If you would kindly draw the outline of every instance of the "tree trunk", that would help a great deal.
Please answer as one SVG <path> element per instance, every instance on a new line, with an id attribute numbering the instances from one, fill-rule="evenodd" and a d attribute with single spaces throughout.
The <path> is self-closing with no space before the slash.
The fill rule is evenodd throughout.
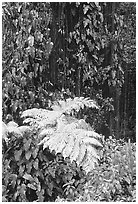
<path id="1" fill-rule="evenodd" d="M 127 98 L 128 91 L 127 88 L 128 74 L 127 65 L 126 63 L 125 72 L 125 77 L 124 81 L 125 79 L 124 88 L 124 119 L 123 123 L 124 121 L 123 130 L 123 135 L 125 139 L 127 124 L 127 100 L 128 96 Z"/>
<path id="2" fill-rule="evenodd" d="M 76 85 L 76 93 L 79 98 L 81 94 L 81 88 L 80 81 L 81 75 L 80 77 L 81 71 L 81 67 L 79 67 L 81 66 L 77 67 L 77 72 Z"/>

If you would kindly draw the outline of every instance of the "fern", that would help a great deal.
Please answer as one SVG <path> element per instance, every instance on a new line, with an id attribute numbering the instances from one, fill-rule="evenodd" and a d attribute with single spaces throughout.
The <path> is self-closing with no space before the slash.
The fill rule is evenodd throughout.
<path id="1" fill-rule="evenodd" d="M 58 111 L 53 111 L 42 109 L 32 108 L 34 109 L 29 109 L 23 112 L 21 116 L 21 118 L 25 119 L 24 120 L 23 123 L 39 129 L 46 127 L 46 128 L 48 127 L 55 126 L 56 124 L 56 119 L 60 117 L 62 113 Z"/>
<path id="2" fill-rule="evenodd" d="M 97 163 L 99 158 L 98 153 L 98 148 L 102 148 L 101 140 L 101 136 L 93 130 L 91 126 L 84 121 L 86 120 L 81 119 L 79 120 L 73 116 L 81 110 L 85 108 L 85 107 L 98 109 L 98 107 L 94 101 L 90 99 L 82 97 L 76 97 L 73 99 L 70 98 L 65 101 L 60 100 L 54 103 L 51 107 L 53 110 L 38 109 L 36 108 L 30 109 L 23 112 L 21 117 L 24 119 L 23 123 L 33 128 L 37 129 L 37 133 L 40 139 L 41 139 L 39 145 L 43 144 L 44 149 L 48 147 L 51 151 L 53 150 L 57 153 L 61 153 L 65 158 L 70 156 L 71 161 L 75 160 L 78 164 L 82 166 L 87 172 L 94 168 L 95 163 Z"/>
<path id="3" fill-rule="evenodd" d="M 45 149 L 45 148 L 49 147 L 50 151 L 55 150 L 56 153 L 61 153 L 65 157 L 63 158 L 70 157 L 71 161 L 75 160 L 78 164 L 79 165 L 83 166 L 83 167 L 87 172 L 93 169 L 96 162 L 97 163 L 99 158 L 98 153 L 98 148 L 102 148 L 102 145 L 100 141 L 99 143 L 99 139 L 102 137 L 100 135 L 90 128 L 88 124 L 83 120 L 78 120 L 73 118 L 73 117 L 62 115 L 57 121 L 57 128 L 56 130 L 52 132 L 51 130 L 41 130 L 43 131 L 39 134 L 45 136 L 43 140 L 41 141 L 39 145 L 43 144 L 43 148 Z M 69 119 L 70 117 L 70 123 L 68 123 Z"/>
<path id="4" fill-rule="evenodd" d="M 74 115 L 75 111 L 76 113 L 80 111 L 80 109 L 84 109 L 85 107 L 90 108 L 94 108 L 99 109 L 99 108 L 95 101 L 92 100 L 88 98 L 80 97 L 76 97 L 73 99 L 69 98 L 65 101 L 61 100 L 54 102 L 54 104 L 50 107 L 55 111 L 59 111 L 63 113 L 69 114 L 70 115 Z"/>

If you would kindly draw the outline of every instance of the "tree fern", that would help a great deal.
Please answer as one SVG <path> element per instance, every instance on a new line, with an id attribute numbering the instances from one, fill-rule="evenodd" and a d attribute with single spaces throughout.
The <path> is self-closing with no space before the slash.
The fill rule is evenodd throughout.
<path id="1" fill-rule="evenodd" d="M 23 118 L 23 123 L 32 130 L 34 129 L 37 130 L 37 134 L 40 139 L 39 145 L 42 144 L 44 149 L 48 147 L 51 151 L 53 150 L 57 153 L 61 153 L 65 158 L 70 156 L 71 161 L 75 160 L 78 164 L 83 166 L 86 171 L 90 171 L 98 160 L 99 159 L 98 152 L 98 148 L 103 147 L 100 141 L 101 137 L 98 133 L 95 132 L 93 128 L 82 119 L 78 120 L 78 119 L 74 117 L 74 112 L 78 112 L 86 107 L 91 108 L 99 108 L 94 101 L 87 98 L 81 97 L 79 98 L 77 97 L 73 99 L 70 98 L 65 101 L 61 100 L 54 103 L 51 107 L 54 110 L 36 109 L 38 108 L 29 109 L 23 112 L 21 117 Z M 22 132 L 20 127 L 14 127 L 16 131 Z"/>
<path id="2" fill-rule="evenodd" d="M 45 148 L 49 147 L 51 151 L 54 149 L 56 153 L 62 153 L 62 154 L 66 159 L 66 157 L 70 157 L 71 161 L 75 160 L 78 164 L 83 166 L 83 167 L 86 171 L 90 171 L 98 161 L 99 158 L 98 153 L 98 148 L 101 148 L 102 146 L 101 142 L 98 140 L 102 137 L 100 135 L 90 128 L 88 124 L 83 120 L 81 120 L 75 119 L 69 116 L 70 120 L 74 122 L 67 123 L 68 120 L 68 116 L 62 115 L 57 121 L 57 128 L 54 132 L 50 131 L 50 133 L 47 131 L 42 130 L 42 132 L 40 132 L 40 135 L 45 134 L 45 135 L 44 139 L 39 143 L 44 145 L 43 146 L 44 150 Z M 92 130 L 87 130 L 87 129 L 91 129 Z"/>

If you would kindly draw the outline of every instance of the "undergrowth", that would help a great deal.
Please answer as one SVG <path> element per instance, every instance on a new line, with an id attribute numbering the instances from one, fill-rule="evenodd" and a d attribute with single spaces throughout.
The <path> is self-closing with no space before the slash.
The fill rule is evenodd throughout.
<path id="1" fill-rule="evenodd" d="M 99 108 L 92 100 L 81 98 L 77 98 L 66 101 L 59 101 L 59 104 L 53 104 L 53 110 L 38 109 L 36 108 L 24 111 L 22 115 L 24 125 L 20 126 L 12 121 L 8 122 L 7 124 L 3 123 L 2 142 L 3 146 L 2 153 L 2 165 L 3 169 L 2 174 L 2 200 L 8 202 L 25 202 L 72 201 L 79 201 L 83 202 L 88 201 L 136 201 L 136 148 L 135 143 L 130 143 L 130 141 L 118 140 L 112 137 L 108 139 L 104 140 L 102 136 L 95 132 L 93 128 L 83 119 L 80 118 L 80 113 L 85 107 L 90 108 Z"/>
<path id="2" fill-rule="evenodd" d="M 28 202 L 37 201 L 37 202 L 54 201 L 59 196 L 63 198 L 66 198 L 68 194 L 68 189 L 70 185 L 77 190 L 86 182 L 86 174 L 81 167 L 78 167 L 75 161 L 71 162 L 69 158 L 64 158 L 61 153 L 55 154 L 54 150 L 52 153 L 47 147 L 44 151 L 42 145 L 38 145 L 37 137 L 33 134 L 30 133 L 29 135 L 27 134 L 22 137 L 17 138 L 11 137 L 7 144 L 3 145 L 3 175 L 2 179 L 3 187 L 2 185 L 3 195 L 3 201 L 10 202 Z"/>
<path id="3" fill-rule="evenodd" d="M 88 201 L 91 202 L 95 201 L 102 202 L 102 201 L 107 202 L 113 202 L 117 201 L 126 202 L 136 202 L 136 154 L 135 156 L 136 150 L 136 144 L 134 143 L 126 142 L 123 140 L 116 140 L 111 137 L 105 141 L 104 147 L 102 151 L 101 152 L 101 158 L 98 166 L 92 171 L 87 174 L 88 180 L 84 185 L 80 192 L 76 195 L 72 194 L 72 198 L 68 199 L 69 198 L 63 199 L 59 197 L 55 200 L 58 202 L 62 201 L 77 201 L 84 202 Z"/>

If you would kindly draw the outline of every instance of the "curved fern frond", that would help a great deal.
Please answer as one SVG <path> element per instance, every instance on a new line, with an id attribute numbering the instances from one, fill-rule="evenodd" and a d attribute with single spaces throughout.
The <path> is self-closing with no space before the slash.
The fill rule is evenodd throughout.
<path id="1" fill-rule="evenodd" d="M 28 109 L 24 111 L 23 112 L 21 116 L 21 118 L 31 118 L 38 119 L 42 119 L 46 118 L 49 113 L 49 110 L 44 109 L 32 108 L 33 109 Z"/>
<path id="2" fill-rule="evenodd" d="M 81 164 L 83 160 L 84 158 L 84 161 L 86 157 L 85 157 L 87 153 L 87 147 L 83 142 L 80 146 L 79 153 L 79 155 L 77 159 L 78 164 Z"/>
<path id="3" fill-rule="evenodd" d="M 39 129 L 43 128 L 52 127 L 56 126 L 56 121 L 61 115 L 61 113 L 57 111 L 49 111 L 49 110 L 33 108 L 34 109 L 29 109 L 23 112 L 21 117 L 24 119 L 23 123 Z"/>
<path id="4" fill-rule="evenodd" d="M 68 115 L 75 113 L 73 112 L 78 112 L 81 110 L 79 109 L 84 109 L 84 107 L 93 108 L 99 109 L 99 108 L 95 101 L 88 98 L 80 97 L 75 97 L 74 99 L 70 98 L 66 99 L 66 101 L 61 100 L 54 102 L 54 104 L 50 107 L 55 111 L 61 111 L 63 113 L 70 114 Z"/>
<path id="5" fill-rule="evenodd" d="M 24 124 L 26 124 L 37 129 L 39 138 L 42 139 L 39 145 L 42 144 L 44 149 L 48 147 L 52 152 L 53 150 L 57 153 L 61 152 L 64 157 L 70 157 L 71 161 L 75 160 L 79 164 L 77 165 L 82 165 L 85 170 L 88 171 L 92 170 L 92 169 L 99 158 L 98 153 L 98 148 L 102 147 L 101 141 L 100 143 L 101 136 L 93 130 L 93 128 L 87 123 L 83 119 L 79 120 L 69 115 L 73 115 L 86 107 L 90 108 L 94 108 L 98 109 L 96 102 L 88 98 L 80 97 L 75 97 L 74 99 L 68 98 L 66 101 L 60 100 L 54 103 L 52 107 L 53 111 L 43 109 L 39 109 L 35 108 L 27 110 L 23 112 L 22 117 L 24 120 Z"/>
<path id="6" fill-rule="evenodd" d="M 94 146 L 101 147 L 102 147 L 102 145 L 97 139 L 88 137 L 87 135 L 83 140 L 84 143 L 86 144 L 90 144 Z"/>
<path id="7" fill-rule="evenodd" d="M 61 123 L 58 127 L 60 126 L 60 128 L 57 128 L 56 131 L 48 131 L 44 130 L 39 134 L 42 135 L 46 134 L 46 136 L 40 144 L 43 144 L 43 148 L 49 147 L 50 151 L 55 150 L 56 153 L 62 153 L 62 154 L 66 159 L 66 157 L 70 157 L 71 161 L 75 160 L 78 164 L 78 165 L 82 165 L 85 170 L 88 171 L 92 170 L 92 168 L 98 160 L 99 158 L 97 148 L 102 148 L 102 144 L 98 141 L 101 136 L 93 131 L 82 129 L 80 129 L 80 124 L 82 123 L 78 120 L 69 124 L 66 123 L 66 117 L 61 117 L 58 121 L 58 123 Z"/>
<path id="8" fill-rule="evenodd" d="M 9 121 L 11 122 L 7 123 L 7 127 L 11 127 L 9 126 L 14 127 L 18 127 L 18 124 L 13 121 Z"/>

